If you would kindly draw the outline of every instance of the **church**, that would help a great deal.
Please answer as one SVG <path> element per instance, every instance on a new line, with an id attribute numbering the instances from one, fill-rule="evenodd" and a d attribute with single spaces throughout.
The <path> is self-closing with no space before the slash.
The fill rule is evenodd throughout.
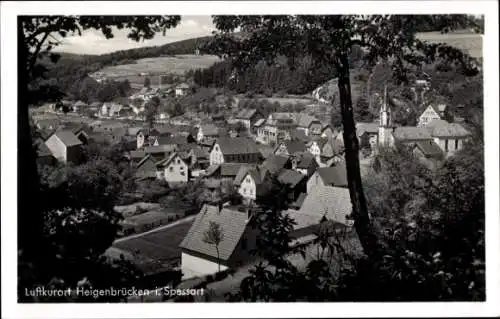
<path id="1" fill-rule="evenodd" d="M 451 123 L 442 117 L 437 111 L 433 113 L 434 117 L 429 121 L 423 121 L 419 118 L 419 126 L 396 126 L 393 122 L 392 111 L 387 102 L 387 89 L 385 87 L 383 104 L 381 106 L 375 150 L 381 147 L 393 147 L 397 144 L 402 144 L 410 146 L 414 148 L 415 152 L 426 157 L 447 157 L 453 154 L 462 148 L 465 142 L 471 137 L 471 133 L 458 123 Z M 434 106 L 429 106 L 421 116 L 428 117 L 427 115 L 429 108 L 435 110 Z"/>

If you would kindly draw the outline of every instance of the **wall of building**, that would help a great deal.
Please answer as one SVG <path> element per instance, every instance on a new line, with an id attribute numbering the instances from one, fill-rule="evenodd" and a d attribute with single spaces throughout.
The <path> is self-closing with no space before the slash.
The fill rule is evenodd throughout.
<path id="1" fill-rule="evenodd" d="M 210 153 L 210 165 L 215 165 L 224 163 L 224 157 L 220 148 L 218 144 L 215 144 Z"/>
<path id="2" fill-rule="evenodd" d="M 207 275 L 214 274 L 218 271 L 218 263 L 199 257 L 194 256 L 185 252 L 181 252 L 181 270 L 183 274 L 182 280 L 185 280 L 190 278 L 199 277 Z M 227 269 L 227 267 L 221 264 L 219 269 L 222 271 Z"/>
<path id="3" fill-rule="evenodd" d="M 67 156 L 66 147 L 64 143 L 54 134 L 45 141 L 46 146 L 48 147 L 54 157 L 59 161 L 66 163 L 67 161 Z"/>
<path id="4" fill-rule="evenodd" d="M 324 186 L 323 180 L 322 179 L 319 175 L 318 172 L 315 172 L 309 179 L 307 182 L 307 193 L 310 193 L 313 188 L 317 186 Z"/>
<path id="5" fill-rule="evenodd" d="M 188 166 L 183 160 L 176 156 L 168 165 L 164 170 L 164 177 L 167 182 L 187 182 L 189 179 L 189 173 Z"/>
<path id="6" fill-rule="evenodd" d="M 254 200 L 256 200 L 256 184 L 252 177 L 248 174 L 243 180 L 238 190 L 238 193 L 243 197 L 247 199 Z"/>

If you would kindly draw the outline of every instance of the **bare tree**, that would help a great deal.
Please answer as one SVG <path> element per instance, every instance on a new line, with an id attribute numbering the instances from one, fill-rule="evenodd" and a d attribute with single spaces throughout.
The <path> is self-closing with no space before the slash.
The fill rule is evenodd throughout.
<path id="1" fill-rule="evenodd" d="M 220 243 L 224 240 L 224 235 L 222 227 L 218 223 L 210 221 L 209 228 L 205 231 L 203 239 L 204 242 L 215 246 L 217 252 L 218 272 L 220 272 L 220 260 L 219 247 Z"/>

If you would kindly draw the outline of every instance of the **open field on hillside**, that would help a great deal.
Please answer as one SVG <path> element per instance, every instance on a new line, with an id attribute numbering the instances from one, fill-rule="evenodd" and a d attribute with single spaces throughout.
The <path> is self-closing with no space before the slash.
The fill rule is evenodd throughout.
<path id="1" fill-rule="evenodd" d="M 439 32 L 428 32 L 416 34 L 419 39 L 428 41 L 432 43 L 444 42 L 449 45 L 454 47 L 459 48 L 470 54 L 472 57 L 479 58 L 483 55 L 482 51 L 483 43 L 482 35 L 470 33 L 466 33 L 458 32 L 454 33 L 442 34 Z"/>
<path id="2" fill-rule="evenodd" d="M 98 72 L 103 72 L 107 77 L 114 78 L 118 80 L 127 78 L 132 83 L 143 83 L 145 78 L 138 75 L 141 73 L 147 73 L 151 74 L 151 81 L 153 85 L 157 84 L 158 78 L 153 76 L 159 74 L 182 74 L 190 69 L 207 68 L 219 60 L 218 56 L 208 55 L 178 55 L 172 56 L 138 59 L 136 64 L 128 64 L 105 67 Z"/>

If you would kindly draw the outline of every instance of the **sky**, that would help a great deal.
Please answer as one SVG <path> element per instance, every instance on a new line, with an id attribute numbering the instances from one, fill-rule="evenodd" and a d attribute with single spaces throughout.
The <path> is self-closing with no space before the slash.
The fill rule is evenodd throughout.
<path id="1" fill-rule="evenodd" d="M 181 17 L 181 23 L 175 28 L 167 30 L 164 37 L 161 32 L 157 34 L 153 39 L 139 42 L 133 41 L 127 38 L 128 30 L 124 29 L 120 30 L 116 29 L 113 30 L 114 38 L 108 40 L 102 35 L 101 31 L 95 30 L 87 30 L 82 32 L 82 36 L 75 35 L 73 36 L 68 36 L 62 40 L 62 44 L 53 51 L 81 54 L 102 54 L 120 50 L 124 50 L 141 47 L 154 46 L 162 45 L 167 43 L 179 41 L 186 39 L 210 35 L 214 28 L 211 17 L 207 15 L 203 16 L 186 16 Z"/>

